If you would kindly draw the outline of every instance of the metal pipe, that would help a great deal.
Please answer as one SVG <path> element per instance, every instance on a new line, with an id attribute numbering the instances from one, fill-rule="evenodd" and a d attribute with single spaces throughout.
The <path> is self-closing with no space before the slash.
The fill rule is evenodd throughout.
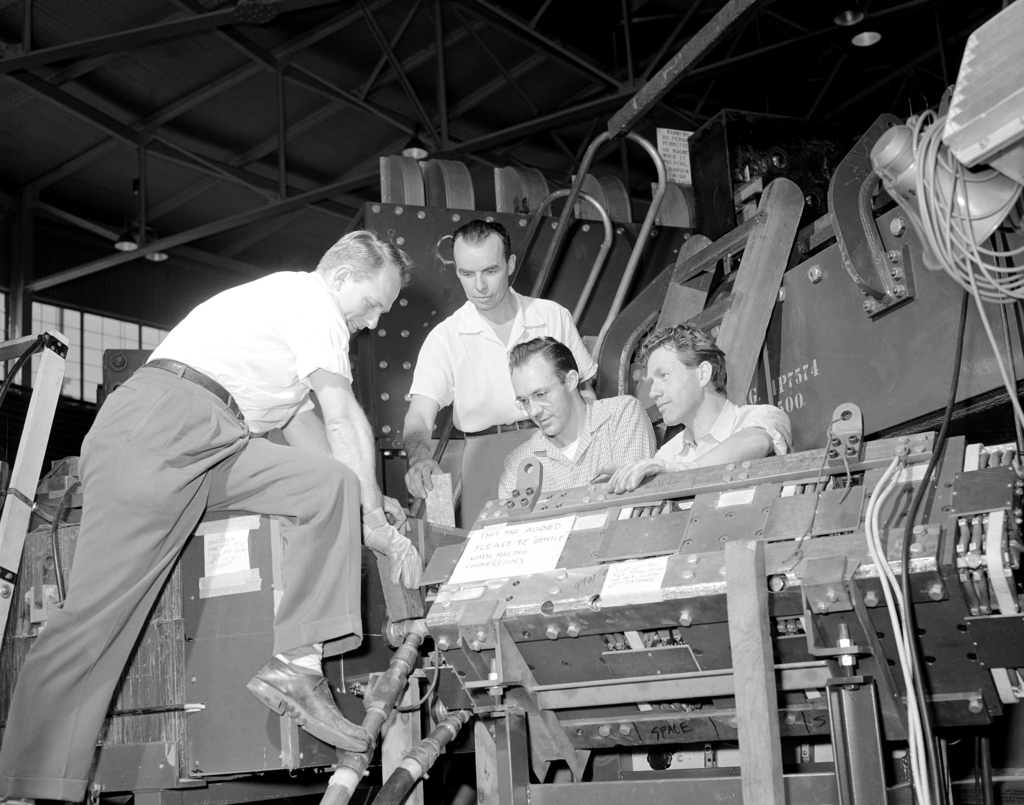
<path id="1" fill-rule="evenodd" d="M 138 171 L 137 224 L 139 229 L 137 242 L 140 247 L 145 246 L 147 238 L 147 144 L 148 136 L 146 131 L 140 134 L 137 152 L 138 156 Z"/>
<path id="2" fill-rule="evenodd" d="M 648 140 L 633 132 L 627 132 L 626 137 L 640 145 L 648 152 L 654 162 L 658 175 L 658 181 L 652 201 L 620 282 L 614 299 L 594 346 L 593 353 L 598 356 L 608 331 L 624 305 L 626 296 L 634 278 L 640 259 L 666 191 L 667 185 L 667 176 L 664 162 L 657 150 Z"/>
<path id="3" fill-rule="evenodd" d="M 285 83 L 284 76 L 286 65 L 283 61 L 279 61 L 277 67 L 276 79 L 277 101 L 277 138 L 279 185 L 278 193 L 281 199 L 287 199 L 287 178 L 286 153 L 287 135 L 286 128 Z"/>
<path id="4" fill-rule="evenodd" d="M 540 272 L 534 283 L 530 296 L 537 297 L 542 296 L 547 284 L 555 262 L 565 238 L 574 205 L 581 191 L 582 185 L 599 147 L 610 139 L 610 134 L 606 131 L 598 135 L 589 146 L 583 158 L 567 198 L 566 204 L 559 219 L 554 237 L 550 245 Z"/>
<path id="5" fill-rule="evenodd" d="M 374 801 L 374 805 L 401 805 L 410 791 L 434 764 L 448 743 L 456 738 L 464 725 L 468 722 L 472 715 L 471 710 L 460 710 L 450 714 L 424 739 L 417 744 L 404 758 L 382 787 Z"/>
<path id="6" fill-rule="evenodd" d="M 573 321 L 575 325 L 580 319 L 606 260 L 614 238 L 614 228 L 609 215 L 603 205 L 595 198 L 589 194 L 581 191 L 579 197 L 591 204 L 601 217 L 605 234 L 599 252 L 591 269 L 573 313 Z M 567 189 L 561 189 L 551 193 L 543 199 L 538 207 L 536 214 L 538 221 L 545 208 L 559 198 L 567 197 L 571 191 Z"/>
<path id="7" fill-rule="evenodd" d="M 327 789 L 321 801 L 321 805 L 347 805 L 369 766 L 374 750 L 374 744 L 384 723 L 388 720 L 408 682 L 408 677 L 417 662 L 419 647 L 428 633 L 424 619 L 412 623 L 401 647 L 397 649 L 386 672 L 377 677 L 370 685 L 364 698 L 366 713 L 361 726 L 369 733 L 373 741 L 365 752 L 345 752 L 340 754 L 336 770 L 329 781 Z"/>

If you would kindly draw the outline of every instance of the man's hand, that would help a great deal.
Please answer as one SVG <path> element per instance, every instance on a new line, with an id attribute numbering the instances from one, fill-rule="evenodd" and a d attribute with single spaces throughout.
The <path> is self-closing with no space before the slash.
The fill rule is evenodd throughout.
<path id="1" fill-rule="evenodd" d="M 641 461 L 616 467 L 610 467 L 602 469 L 597 478 L 609 476 L 605 487 L 607 492 L 620 493 L 634 491 L 646 478 L 668 469 L 668 464 L 663 459 L 652 458 Z"/>
<path id="2" fill-rule="evenodd" d="M 398 531 L 403 534 L 407 533 L 409 526 L 406 512 L 401 505 L 398 500 L 382 494 L 382 506 L 386 515 Z"/>
<path id="3" fill-rule="evenodd" d="M 405 478 L 407 490 L 415 497 L 425 499 L 433 487 L 431 476 L 435 473 L 440 474 L 442 471 L 438 463 L 428 456 L 414 461 L 407 472 Z"/>
<path id="4" fill-rule="evenodd" d="M 422 571 L 422 562 L 416 549 L 408 538 L 401 535 L 394 526 L 386 523 L 377 526 L 366 534 L 367 527 L 364 523 L 364 542 L 366 546 L 389 557 L 391 564 L 390 580 L 396 584 L 400 582 L 410 589 L 418 588 Z"/>

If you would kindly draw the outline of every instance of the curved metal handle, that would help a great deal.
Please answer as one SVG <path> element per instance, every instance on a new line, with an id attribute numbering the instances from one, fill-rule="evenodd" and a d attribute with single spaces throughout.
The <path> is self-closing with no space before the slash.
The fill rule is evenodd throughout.
<path id="1" fill-rule="evenodd" d="M 667 175 L 664 162 L 657 150 L 649 141 L 633 132 L 628 132 L 627 138 L 640 145 L 648 152 L 655 164 L 658 176 L 658 182 L 650 206 L 620 282 L 616 294 L 594 346 L 593 355 L 599 355 L 604 340 L 613 322 L 623 307 L 628 290 L 631 285 L 643 251 L 664 197 L 667 186 Z"/>
<path id="2" fill-rule="evenodd" d="M 607 211 L 599 201 L 588 193 L 581 191 L 578 196 L 593 206 L 600 216 L 603 224 L 605 235 L 599 251 L 573 312 L 573 324 L 578 324 L 605 262 L 613 241 L 614 235 L 613 224 Z M 547 207 L 557 199 L 570 195 L 571 189 L 561 189 L 548 194 L 541 202 L 537 209 L 536 214 L 539 218 Z"/>

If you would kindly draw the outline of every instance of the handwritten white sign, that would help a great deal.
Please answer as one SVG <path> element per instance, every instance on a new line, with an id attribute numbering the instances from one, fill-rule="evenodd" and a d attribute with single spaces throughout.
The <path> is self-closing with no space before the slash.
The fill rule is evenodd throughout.
<path id="1" fill-rule="evenodd" d="M 250 567 L 248 530 L 239 529 L 217 533 L 207 533 L 204 538 L 205 576 L 209 577 L 243 571 L 248 571 Z"/>
<path id="2" fill-rule="evenodd" d="M 657 149 L 665 164 L 668 180 L 683 185 L 692 185 L 691 171 L 688 140 L 692 133 L 686 131 L 662 128 L 657 128 Z"/>
<path id="3" fill-rule="evenodd" d="M 615 563 L 608 566 L 608 570 L 601 593 L 602 605 L 649 603 L 662 600 L 661 585 L 667 568 L 668 556 L 664 555 L 654 558 Z"/>
<path id="4" fill-rule="evenodd" d="M 470 533 L 467 545 L 449 581 L 450 585 L 511 576 L 529 575 L 554 569 L 575 520 L 575 514 L 560 518 L 539 521 L 505 524 L 504 527 L 475 530 Z"/>

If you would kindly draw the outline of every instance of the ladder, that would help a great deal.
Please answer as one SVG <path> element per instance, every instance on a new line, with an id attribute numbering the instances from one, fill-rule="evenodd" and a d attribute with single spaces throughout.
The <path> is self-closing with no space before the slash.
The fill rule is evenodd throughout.
<path id="1" fill-rule="evenodd" d="M 0 362 L 17 361 L 8 378 L 13 382 L 14 376 L 35 352 L 41 352 L 41 360 L 35 381 L 0 520 L 0 641 L 4 636 L 12 603 L 23 549 L 35 503 L 35 495 L 57 403 L 63 382 L 68 344 L 67 338 L 59 332 L 52 331 L 37 335 L 32 335 L 0 343 Z"/>

